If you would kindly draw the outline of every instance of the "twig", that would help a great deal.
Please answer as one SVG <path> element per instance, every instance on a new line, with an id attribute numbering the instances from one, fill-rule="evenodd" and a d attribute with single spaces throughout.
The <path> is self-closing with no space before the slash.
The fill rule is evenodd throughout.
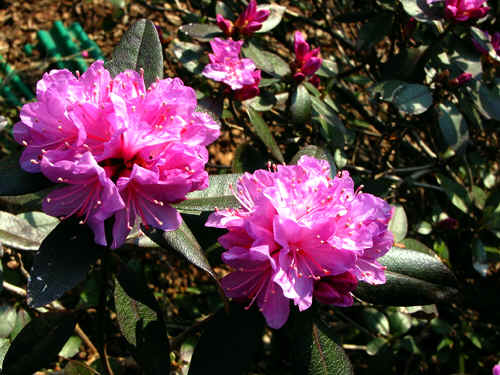
<path id="1" fill-rule="evenodd" d="M 93 344 L 89 338 L 84 332 L 81 328 L 78 323 L 77 323 L 75 327 L 75 332 L 82 340 L 87 346 L 90 350 L 92 352 L 90 357 L 86 362 L 87 364 L 91 364 L 95 359 L 99 358 L 99 354 L 97 349 Z"/>
<path id="2" fill-rule="evenodd" d="M 170 345 L 171 350 L 174 350 L 179 348 L 181 344 L 185 341 L 186 338 L 195 332 L 214 318 L 215 314 L 212 314 L 204 319 L 196 322 L 190 327 L 175 337 L 171 340 Z"/>
<path id="3" fill-rule="evenodd" d="M 22 275 L 27 279 L 29 279 L 30 276 L 26 269 L 25 270 L 24 264 L 22 260 L 22 257 L 20 253 L 16 253 L 17 259 L 19 263 L 19 270 L 20 270 Z"/>
<path id="4" fill-rule="evenodd" d="M 4 289 L 10 292 L 25 298 L 27 294 L 25 290 L 22 288 L 16 286 L 5 281 L 4 280 L 2 284 Z"/>

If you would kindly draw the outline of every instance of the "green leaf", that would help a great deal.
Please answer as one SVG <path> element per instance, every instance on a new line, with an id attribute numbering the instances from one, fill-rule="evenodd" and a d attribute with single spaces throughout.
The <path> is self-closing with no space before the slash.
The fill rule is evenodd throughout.
<path id="1" fill-rule="evenodd" d="M 407 233 L 408 226 L 407 217 L 405 211 L 403 207 L 399 205 L 394 206 L 394 212 L 387 228 L 393 233 L 395 242 L 398 242 L 404 239 Z"/>
<path id="2" fill-rule="evenodd" d="M 0 204 L 7 209 L 10 213 L 19 213 L 31 211 L 42 211 L 42 202 L 44 198 L 54 188 L 50 187 L 52 188 L 45 189 L 38 192 L 34 193 L 12 196 L 0 196 Z"/>
<path id="3" fill-rule="evenodd" d="M 437 174 L 436 177 L 439 183 L 452 202 L 452 204 L 465 213 L 468 213 L 469 209 L 472 204 L 469 195 L 467 191 L 463 186 L 441 174 Z"/>
<path id="4" fill-rule="evenodd" d="M 379 42 L 386 36 L 388 35 L 392 28 L 394 17 L 392 13 L 385 12 L 381 12 L 368 20 L 365 24 L 363 24 L 359 32 L 358 39 L 356 47 L 358 50 L 367 49 L 372 47 Z"/>
<path id="5" fill-rule="evenodd" d="M 12 331 L 13 331 L 16 324 L 17 316 L 16 308 L 12 305 L 2 304 L 0 307 L 0 338 L 8 338 Z"/>
<path id="6" fill-rule="evenodd" d="M 185 35 L 193 39 L 204 42 L 208 42 L 214 38 L 223 36 L 221 29 L 217 25 L 211 24 L 189 23 L 191 24 L 184 25 L 179 28 L 179 32 L 181 35 Z"/>
<path id="7" fill-rule="evenodd" d="M 56 299 L 75 286 L 85 278 L 90 267 L 104 251 L 103 247 L 95 244 L 93 234 L 88 226 L 79 224 L 73 219 L 68 219 L 61 222 L 44 240 L 35 255 L 27 289 L 27 299 L 29 307 L 38 307 L 49 303 Z"/>
<path id="8" fill-rule="evenodd" d="M 270 149 L 272 154 L 280 163 L 284 163 L 284 158 L 279 147 L 274 138 L 268 126 L 263 119 L 259 113 L 250 107 L 247 107 L 246 110 L 249 117 L 250 121 L 254 127 L 256 133 L 266 146 Z"/>
<path id="9" fill-rule="evenodd" d="M 11 247 L 22 250 L 37 250 L 46 234 L 40 231 L 21 218 L 6 212 L 0 211 L 0 242 L 5 245 Z"/>
<path id="10" fill-rule="evenodd" d="M 432 95 L 428 87 L 420 84 L 405 84 L 397 88 L 394 92 L 394 96 L 393 103 L 402 111 L 409 114 L 417 115 L 425 112 L 432 104 L 433 100 Z"/>
<path id="11" fill-rule="evenodd" d="M 388 319 L 385 314 L 381 312 L 374 308 L 369 307 L 363 310 L 363 317 L 367 328 L 372 331 L 376 333 L 381 334 L 385 336 L 389 335 L 390 331 L 390 324 Z"/>
<path id="12" fill-rule="evenodd" d="M 78 354 L 80 350 L 80 346 L 82 342 L 81 338 L 77 336 L 71 336 L 65 344 L 59 353 L 59 357 L 60 356 L 67 359 L 71 358 L 77 354 Z"/>
<path id="13" fill-rule="evenodd" d="M 10 346 L 3 362 L 3 374 L 14 375 L 22 375 L 31 374 L 36 371 L 49 366 L 52 361 L 56 359 L 59 352 L 73 332 L 76 321 L 74 315 L 61 312 L 50 312 L 39 316 L 26 325 L 22 331 L 18 334 Z"/>
<path id="14" fill-rule="evenodd" d="M 0 370 L 2 367 L 2 365 L 6 354 L 10 346 L 10 340 L 5 338 L 0 338 Z"/>
<path id="15" fill-rule="evenodd" d="M 286 7 L 275 4 L 265 4 L 257 6 L 257 10 L 268 10 L 271 12 L 267 18 L 262 24 L 261 28 L 255 32 L 257 33 L 263 33 L 271 30 L 277 26 L 281 21 L 284 14 L 286 10 Z"/>
<path id="16" fill-rule="evenodd" d="M 469 142 L 469 132 L 467 122 L 465 118 L 454 104 L 448 101 L 447 102 L 439 104 L 439 126 L 445 142 L 448 147 L 455 151 L 457 151 Z"/>
<path id="17" fill-rule="evenodd" d="M 177 230 L 165 232 L 152 228 L 147 229 L 143 228 L 144 233 L 149 236 L 152 240 L 165 249 L 173 249 L 181 254 L 190 262 L 201 269 L 207 272 L 213 279 L 217 281 L 217 278 L 205 255 L 205 254 L 189 227 L 183 221 Z"/>
<path id="18" fill-rule="evenodd" d="M 256 46 L 253 42 L 249 41 L 246 45 L 243 46 L 241 50 L 244 57 L 252 59 L 255 64 L 257 68 L 273 76 L 278 78 L 283 77 L 291 73 L 291 71 L 288 63 L 279 56 L 273 53 L 266 51 L 261 50 L 260 48 Z"/>
<path id="19" fill-rule="evenodd" d="M 175 205 L 176 209 L 182 209 L 194 211 L 212 211 L 216 208 L 236 208 L 242 206 L 234 196 L 230 187 L 231 185 L 235 185 L 241 174 L 225 174 L 221 175 L 209 175 L 209 187 L 206 189 L 192 192 L 187 195 L 187 200 Z"/>
<path id="20" fill-rule="evenodd" d="M 353 370 L 352 365 L 344 351 L 335 341 L 332 331 L 322 323 L 313 319 L 313 313 L 309 310 L 294 314 L 291 324 L 293 330 L 291 339 L 292 345 L 292 357 L 294 364 L 294 374 L 301 375 L 353 375 Z"/>
<path id="21" fill-rule="evenodd" d="M 389 252 L 377 260 L 386 267 L 386 284 L 370 285 L 361 282 L 355 292 L 355 295 L 368 302 L 379 304 L 398 306 L 406 306 L 425 305 L 440 302 L 446 302 L 455 299 L 458 292 L 454 275 L 442 262 L 437 256 L 432 256 L 418 251 L 407 249 L 401 249 L 393 247 Z"/>
<path id="22" fill-rule="evenodd" d="M 412 318 L 410 315 L 403 313 L 399 311 L 392 311 L 387 313 L 388 318 L 390 323 L 390 330 L 392 334 L 400 335 L 404 335 L 409 331 L 412 326 Z"/>
<path id="23" fill-rule="evenodd" d="M 307 122 L 310 118 L 311 112 L 311 99 L 310 95 L 308 91 L 303 84 L 299 84 L 292 92 L 290 104 L 290 109 L 292 121 L 299 124 L 303 124 Z"/>
<path id="24" fill-rule="evenodd" d="M 27 311 L 21 308 L 17 311 L 17 317 L 15 323 L 14 329 L 11 331 L 10 335 L 10 339 L 13 340 L 26 325 L 31 321 L 31 318 Z"/>
<path id="25" fill-rule="evenodd" d="M 163 76 L 163 55 L 162 46 L 157 31 L 153 22 L 145 19 L 141 19 L 135 23 L 125 32 L 118 45 L 113 51 L 111 60 L 106 62 L 105 66 L 110 72 L 113 77 L 126 70 L 131 70 L 140 71 L 141 67 L 144 71 L 144 80 L 147 89 L 157 78 L 161 79 Z"/>
<path id="26" fill-rule="evenodd" d="M 264 326 L 264 321 L 261 313 L 255 308 L 247 310 L 236 303 L 231 303 L 228 315 L 222 308 L 217 312 L 206 326 L 195 349 L 192 357 L 188 375 L 223 374 L 237 375 L 246 373 L 253 361 L 255 354 L 262 344 L 262 334 Z"/>
<path id="27" fill-rule="evenodd" d="M 180 41 L 179 39 L 174 39 L 172 42 L 172 50 L 174 55 L 177 59 L 182 65 L 185 69 L 194 74 L 200 74 L 203 70 L 204 66 L 202 58 L 204 55 L 203 49 L 200 45 L 189 42 Z"/>
<path id="28" fill-rule="evenodd" d="M 425 22 L 429 23 L 442 18 L 442 10 L 436 7 L 431 7 L 427 2 L 427 0 L 400 0 L 406 13 L 410 16 L 421 22 Z"/>
<path id="29" fill-rule="evenodd" d="M 379 352 L 381 348 L 385 346 L 388 342 L 385 338 L 378 337 L 368 342 L 367 346 L 366 351 L 367 354 L 372 356 L 375 355 Z"/>
<path id="30" fill-rule="evenodd" d="M 37 192 L 54 184 L 40 173 L 29 173 L 20 168 L 19 161 L 20 154 L 14 154 L 0 160 L 0 196 L 19 195 Z"/>
<path id="31" fill-rule="evenodd" d="M 313 145 L 309 145 L 300 149 L 297 154 L 295 154 L 291 161 L 291 164 L 296 164 L 301 157 L 305 155 L 313 157 L 321 160 L 325 160 L 329 163 L 330 167 L 330 178 L 334 178 L 336 174 L 336 168 L 333 156 L 326 150 L 317 146 Z"/>
<path id="32" fill-rule="evenodd" d="M 388 80 L 377 83 L 370 91 L 374 97 L 379 96 L 381 100 L 392 102 L 394 99 L 394 94 L 397 89 L 405 85 L 405 82 L 400 80 Z"/>

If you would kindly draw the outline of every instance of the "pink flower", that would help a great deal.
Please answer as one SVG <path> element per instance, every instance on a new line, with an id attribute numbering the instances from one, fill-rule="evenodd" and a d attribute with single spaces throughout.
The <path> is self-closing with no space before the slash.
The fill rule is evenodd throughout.
<path id="1" fill-rule="evenodd" d="M 470 19 L 478 19 L 484 17 L 491 7 L 484 5 L 487 0 L 445 0 L 445 16 L 450 19 L 461 22 L 466 21 Z"/>
<path id="2" fill-rule="evenodd" d="M 294 77 L 298 83 L 302 81 L 307 77 L 310 77 L 310 79 L 314 84 L 318 79 L 314 73 L 321 67 L 322 61 L 321 57 L 319 57 L 319 48 L 311 50 L 309 44 L 305 40 L 303 33 L 297 30 L 294 34 L 294 40 L 295 60 L 292 65 L 292 69 L 294 73 Z"/>
<path id="3" fill-rule="evenodd" d="M 496 32 L 492 35 L 485 31 L 481 31 L 484 35 L 485 38 L 488 39 L 491 44 L 492 49 L 494 50 L 495 54 L 500 55 L 500 32 Z M 483 44 L 473 38 L 472 41 L 475 47 L 481 54 L 486 55 L 490 54 L 491 51 L 484 47 Z"/>
<path id="4" fill-rule="evenodd" d="M 234 98 L 239 101 L 241 101 L 249 99 L 259 95 L 260 91 L 259 87 L 258 87 L 261 80 L 261 71 L 259 70 L 255 70 L 252 74 L 254 78 L 255 82 L 252 84 L 243 86 L 243 88 L 238 90 L 234 91 Z"/>
<path id="5" fill-rule="evenodd" d="M 454 86 L 460 86 L 467 83 L 468 82 L 472 79 L 472 74 L 465 72 L 464 72 L 457 77 L 451 80 L 450 79 L 450 84 Z"/>
<path id="6" fill-rule="evenodd" d="M 257 10 L 256 0 L 250 0 L 248 7 L 244 11 L 237 19 L 234 24 L 235 28 L 239 30 L 241 34 L 249 36 L 261 28 L 263 22 L 269 17 L 270 11 L 268 10 Z"/>
<path id="7" fill-rule="evenodd" d="M 21 121 L 14 126 L 14 138 L 26 147 L 20 162 L 24 169 L 31 172 L 41 172 L 54 182 L 64 184 L 61 188 L 50 193 L 44 201 L 43 208 L 49 214 L 64 218 L 77 215 L 93 229 L 97 243 L 105 246 L 104 221 L 114 216 L 112 248 L 116 248 L 122 245 L 136 220 L 140 218 L 145 226 L 151 226 L 164 230 L 175 230 L 180 224 L 180 216 L 170 204 L 183 200 L 188 192 L 206 188 L 208 184 L 208 174 L 203 170 L 209 156 L 205 146 L 214 141 L 219 135 L 218 125 L 207 114 L 196 112 L 196 96 L 193 89 L 185 86 L 179 78 L 159 80 L 146 90 L 142 75 L 133 71 L 120 72 L 113 80 L 101 61 L 97 61 L 80 77 L 75 77 L 67 70 L 51 71 L 37 83 L 37 101 L 25 105 L 21 112 Z"/>
<path id="8" fill-rule="evenodd" d="M 206 65 L 202 73 L 206 77 L 224 83 L 229 86 L 232 90 L 237 92 L 236 97 L 247 99 L 259 93 L 258 85 L 260 81 L 260 73 L 251 59 L 239 57 L 240 51 L 243 41 L 224 40 L 219 38 L 214 38 L 210 43 L 214 54 L 209 54 L 210 64 Z"/>
<path id="9" fill-rule="evenodd" d="M 495 375 L 500 375 L 500 364 L 496 365 L 495 365 L 492 370 L 492 374 Z"/>
<path id="10" fill-rule="evenodd" d="M 303 155 L 296 166 L 278 166 L 274 172 L 259 170 L 251 174 L 246 173 L 239 179 L 234 193 L 243 207 L 235 210 L 230 209 L 217 211 L 210 216 L 205 225 L 229 229 L 228 233 L 219 238 L 221 245 L 227 249 L 222 258 L 225 263 L 233 267 L 234 271 L 222 279 L 222 285 L 229 297 L 248 302 L 249 307 L 255 300 L 271 328 L 280 328 L 288 319 L 290 299 L 302 311 L 310 307 L 314 298 L 321 302 L 345 306 L 352 304 L 351 292 L 359 280 L 375 284 L 385 282 L 384 268 L 376 260 L 392 247 L 393 237 L 387 228 L 393 209 L 381 199 L 354 189 L 354 183 L 347 172 L 340 173 L 333 180 L 329 176 L 329 167 L 327 162 Z"/>
<path id="11" fill-rule="evenodd" d="M 216 16 L 216 22 L 219 27 L 227 38 L 231 37 L 231 36 L 233 32 L 233 25 L 232 21 L 225 18 L 222 15 L 218 14 Z"/>

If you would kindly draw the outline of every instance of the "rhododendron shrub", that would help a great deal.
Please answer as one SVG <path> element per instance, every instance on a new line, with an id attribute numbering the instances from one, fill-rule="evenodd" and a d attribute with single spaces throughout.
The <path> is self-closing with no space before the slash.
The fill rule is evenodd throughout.
<path id="1" fill-rule="evenodd" d="M 222 280 L 222 285 L 227 295 L 239 300 L 247 300 L 250 306 L 255 300 L 271 328 L 281 328 L 288 318 L 290 299 L 302 311 L 310 307 L 314 296 L 321 301 L 336 305 L 349 306 L 353 301 L 350 292 L 355 289 L 358 280 L 376 284 L 385 283 L 384 267 L 376 261 L 392 247 L 393 237 L 387 227 L 392 214 L 392 207 L 381 199 L 354 189 L 354 184 L 347 171 L 341 172 L 331 180 L 329 164 L 325 161 L 303 155 L 296 166 L 278 166 L 274 172 L 262 170 L 243 175 L 238 181 L 234 193 L 242 207 L 238 209 L 222 210 L 213 213 L 206 225 L 229 229 L 229 233 L 218 240 L 228 251 L 222 254 L 223 261 L 235 270 Z"/>
<path id="2" fill-rule="evenodd" d="M 61 187 L 51 192 L 43 202 L 44 212 L 65 219 L 75 214 L 94 231 L 96 243 L 107 245 L 104 224 L 107 219 L 114 218 L 112 248 L 119 248 L 139 217 L 144 225 L 164 230 L 175 230 L 180 226 L 181 217 L 171 204 L 185 199 L 187 193 L 208 187 L 208 175 L 204 168 L 209 156 L 205 147 L 219 136 L 219 126 L 207 113 L 196 112 L 196 97 L 193 89 L 184 85 L 179 78 L 159 80 L 146 89 L 141 73 L 127 70 L 113 78 L 98 60 L 80 78 L 65 70 L 54 70 L 46 74 L 37 85 L 37 101 L 24 105 L 21 111 L 21 121 L 14 126 L 14 138 L 26 147 L 19 162 L 27 172 L 40 172 Z"/>

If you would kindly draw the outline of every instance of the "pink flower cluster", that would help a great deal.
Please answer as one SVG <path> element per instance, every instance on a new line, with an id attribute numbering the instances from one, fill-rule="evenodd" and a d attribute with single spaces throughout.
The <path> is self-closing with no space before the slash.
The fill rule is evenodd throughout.
<path id="1" fill-rule="evenodd" d="M 268 18 L 270 11 L 265 9 L 257 10 L 256 0 L 250 0 L 248 7 L 239 16 L 233 24 L 231 20 L 225 19 L 222 15 L 218 14 L 216 16 L 217 26 L 222 30 L 226 37 L 231 37 L 236 31 L 243 35 L 249 36 L 260 29 L 262 27 L 262 23 Z"/>
<path id="2" fill-rule="evenodd" d="M 180 214 L 169 204 L 184 200 L 187 193 L 208 187 L 208 176 L 204 168 L 208 158 L 206 146 L 219 136 L 219 126 L 208 114 L 194 111 L 197 104 L 195 92 L 178 78 L 158 80 L 146 89 L 142 75 L 134 71 L 121 72 L 113 80 L 101 61 L 97 61 L 81 76 L 76 77 L 68 70 L 54 70 L 44 75 L 37 85 L 37 101 L 24 105 L 20 115 L 21 121 L 14 125 L 14 138 L 26 147 L 20 160 L 22 168 L 29 172 L 40 172 L 54 182 L 61 184 L 61 188 L 52 191 L 43 201 L 43 210 L 49 214 L 63 219 L 76 215 L 93 229 L 96 243 L 107 246 L 104 221 L 114 216 L 112 248 L 116 248 L 122 245 L 136 220 L 140 218 L 144 224 L 164 230 L 175 230 L 180 224 Z"/>
<path id="3" fill-rule="evenodd" d="M 320 49 L 318 48 L 311 50 L 309 45 L 306 41 L 302 32 L 296 31 L 294 34 L 294 40 L 295 60 L 292 64 L 293 76 L 297 82 L 302 82 L 306 77 L 310 77 L 309 79 L 314 85 L 319 86 L 319 77 L 314 74 L 321 66 L 323 60 L 319 56 Z"/>
<path id="4" fill-rule="evenodd" d="M 242 207 L 238 209 L 217 210 L 209 218 L 206 225 L 230 230 L 219 238 L 220 245 L 229 250 L 222 254 L 223 261 L 235 270 L 220 280 L 227 296 L 242 301 L 249 302 L 249 306 L 256 302 L 271 328 L 280 328 L 288 320 L 290 299 L 302 311 L 310 307 L 314 298 L 323 303 L 345 306 L 353 304 L 352 292 L 359 280 L 374 284 L 385 283 L 385 269 L 376 259 L 385 254 L 393 245 L 393 236 L 388 230 L 388 224 L 393 212 L 391 206 L 381 199 L 354 189 L 354 184 L 347 171 L 341 172 L 333 179 L 329 177 L 330 170 L 327 162 L 303 155 L 296 166 L 279 166 L 273 171 L 258 170 L 252 174 L 246 173 L 239 179 L 234 192 Z"/>
<path id="5" fill-rule="evenodd" d="M 500 55 L 500 32 L 496 32 L 492 35 L 485 31 L 480 30 L 484 35 L 484 37 L 488 39 L 493 49 L 495 54 L 498 56 Z M 483 47 L 484 46 L 473 38 L 472 41 L 475 47 L 481 54 L 485 55 L 489 55 L 491 51 Z"/>
<path id="6" fill-rule="evenodd" d="M 467 21 L 471 19 L 478 19 L 484 17 L 491 8 L 486 5 L 485 4 L 487 0 L 427 0 L 427 3 L 441 2 L 444 1 L 445 11 L 445 17 L 452 20 L 462 22 Z"/>
<path id="7" fill-rule="evenodd" d="M 210 43 L 214 54 L 209 54 L 210 63 L 206 65 L 202 73 L 206 77 L 224 83 L 230 87 L 236 100 L 245 100 L 258 95 L 260 91 L 258 86 L 261 79 L 261 71 L 256 69 L 254 62 L 250 59 L 246 58 L 240 58 L 240 52 L 243 41 L 234 41 L 231 39 L 226 40 L 218 38 L 214 38 Z"/>

